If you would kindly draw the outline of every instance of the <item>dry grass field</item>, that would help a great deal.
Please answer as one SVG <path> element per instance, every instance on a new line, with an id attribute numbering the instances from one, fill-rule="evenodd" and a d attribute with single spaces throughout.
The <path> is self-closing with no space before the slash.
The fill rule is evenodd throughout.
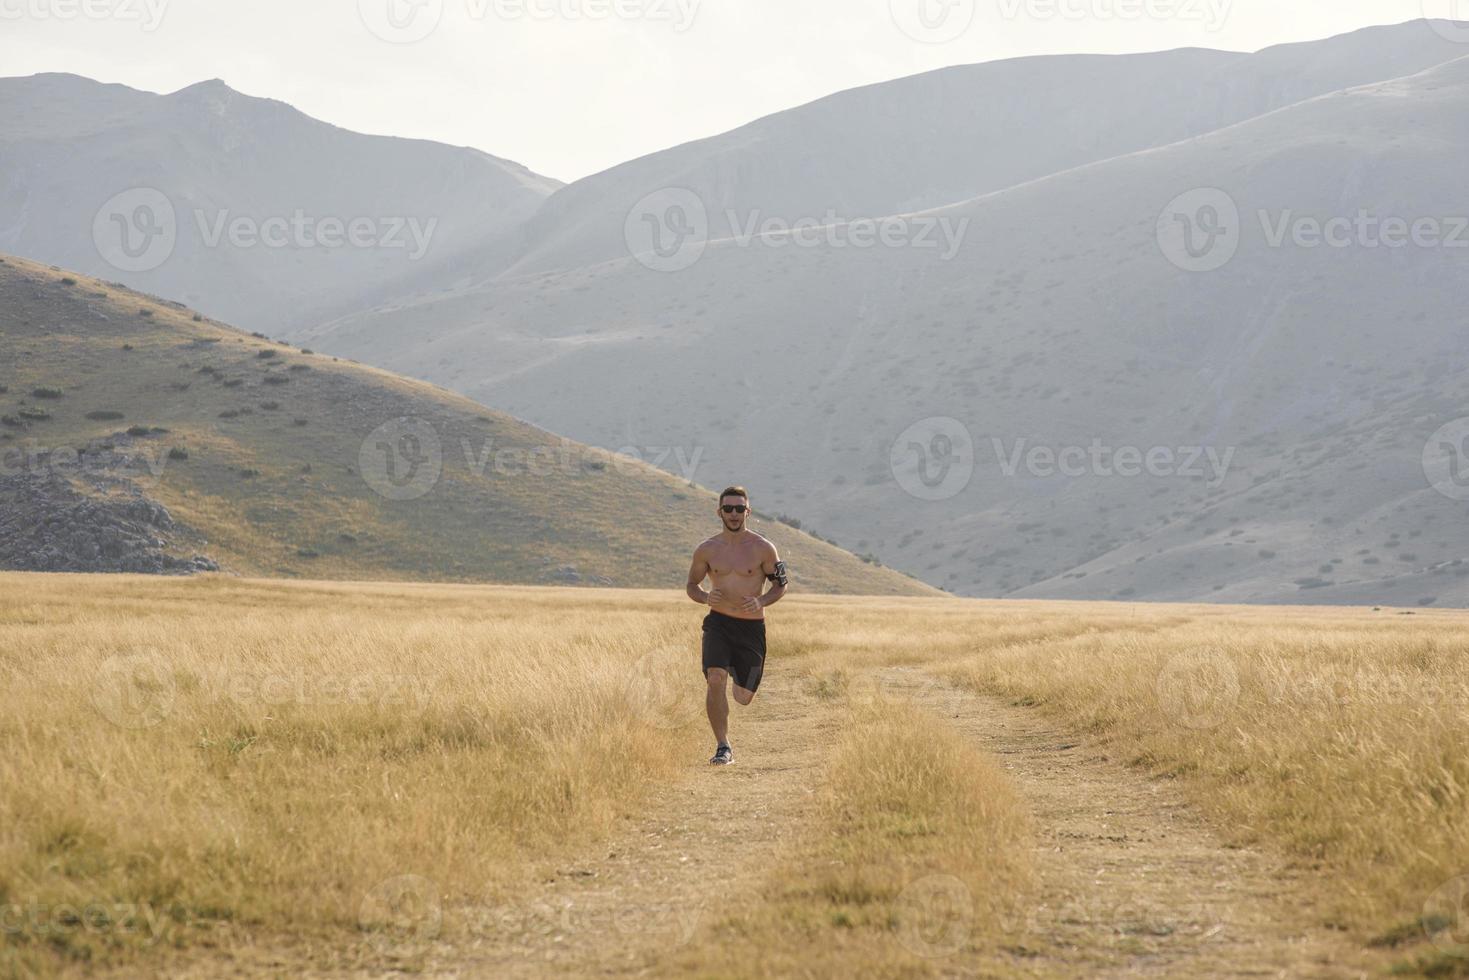
<path id="1" fill-rule="evenodd" d="M 1469 869 L 1469 617 L 1456 611 L 1215 607 L 792 596 L 770 611 L 770 665 L 758 700 L 732 717 L 736 765 L 712 771 L 697 656 L 699 610 L 680 595 L 653 591 L 22 575 L 0 575 L 0 975 L 597 975 L 798 976 L 1467 975 Z"/>

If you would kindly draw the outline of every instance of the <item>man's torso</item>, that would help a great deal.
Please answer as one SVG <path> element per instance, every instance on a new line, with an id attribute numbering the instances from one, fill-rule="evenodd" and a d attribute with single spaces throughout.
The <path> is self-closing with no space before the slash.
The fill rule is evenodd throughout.
<path id="1" fill-rule="evenodd" d="M 736 619 L 764 620 L 764 609 L 753 612 L 741 607 L 746 596 L 760 596 L 764 590 L 765 575 L 762 564 L 767 542 L 761 537 L 748 531 L 740 535 L 737 543 L 730 543 L 718 535 L 707 542 L 707 559 L 712 587 L 723 592 L 724 602 L 710 607 L 716 611 Z"/>

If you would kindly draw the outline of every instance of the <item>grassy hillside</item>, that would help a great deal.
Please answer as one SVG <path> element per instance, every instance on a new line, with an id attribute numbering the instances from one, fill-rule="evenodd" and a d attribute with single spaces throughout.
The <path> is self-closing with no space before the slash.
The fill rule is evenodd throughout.
<path id="1" fill-rule="evenodd" d="M 164 544 L 172 554 L 208 556 L 231 573 L 288 577 L 586 584 L 680 588 L 695 544 L 718 529 L 713 493 L 662 471 L 565 440 L 429 385 L 248 335 L 165 302 L 111 284 L 7 257 L 0 269 L 0 441 L 10 493 L 33 499 L 38 480 L 62 481 L 89 498 L 164 505 L 179 526 Z M 753 526 L 775 540 L 801 589 L 877 594 L 926 594 L 929 588 L 778 523 L 757 520 Z M 412 500 L 387 483 L 385 441 L 429 462 L 441 457 L 442 476 L 410 485 Z"/>

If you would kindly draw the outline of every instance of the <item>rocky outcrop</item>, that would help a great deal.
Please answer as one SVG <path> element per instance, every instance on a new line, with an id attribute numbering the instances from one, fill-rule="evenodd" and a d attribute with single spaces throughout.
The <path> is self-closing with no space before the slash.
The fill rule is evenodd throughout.
<path id="1" fill-rule="evenodd" d="M 128 573 L 179 575 L 218 570 L 217 564 L 206 557 L 179 558 L 170 553 L 173 539 L 182 532 L 165 507 L 136 491 L 125 496 L 90 496 L 81 492 L 64 476 L 51 468 L 37 472 L 0 475 L 0 569 L 24 571 Z"/>

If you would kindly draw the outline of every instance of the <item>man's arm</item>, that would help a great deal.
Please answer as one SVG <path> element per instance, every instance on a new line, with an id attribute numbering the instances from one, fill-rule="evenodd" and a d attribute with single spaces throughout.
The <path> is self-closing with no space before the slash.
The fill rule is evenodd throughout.
<path id="1" fill-rule="evenodd" d="M 710 604 L 711 593 L 707 593 L 702 589 L 702 584 L 710 569 L 702 544 L 695 552 L 688 576 L 686 587 L 686 593 L 692 601 L 702 604 Z"/>
<path id="2" fill-rule="evenodd" d="M 759 600 L 762 606 L 768 607 L 778 601 L 786 593 L 787 585 L 776 582 L 770 590 L 766 592 Z M 768 576 L 776 573 L 780 559 L 775 545 L 771 543 L 768 549 L 768 553 L 761 566 L 761 570 Z"/>

